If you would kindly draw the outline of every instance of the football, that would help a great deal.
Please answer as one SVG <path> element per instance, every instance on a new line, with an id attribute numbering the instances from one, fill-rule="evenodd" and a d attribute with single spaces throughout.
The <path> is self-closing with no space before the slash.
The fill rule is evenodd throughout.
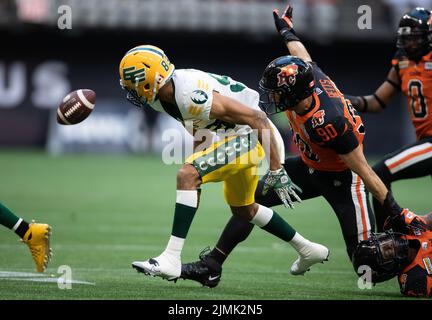
<path id="1" fill-rule="evenodd" d="M 64 125 L 70 125 L 79 123 L 86 119 L 90 114 L 95 106 L 96 96 L 95 92 L 89 89 L 81 89 L 74 91 L 65 96 L 57 109 L 57 123 Z"/>

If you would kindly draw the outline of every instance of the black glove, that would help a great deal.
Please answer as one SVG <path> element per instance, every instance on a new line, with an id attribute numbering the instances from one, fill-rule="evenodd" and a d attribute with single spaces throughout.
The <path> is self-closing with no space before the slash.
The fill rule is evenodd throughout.
<path id="1" fill-rule="evenodd" d="M 299 41 L 299 38 L 297 37 L 293 28 L 292 17 L 293 8 L 289 5 L 288 6 L 282 16 L 283 17 L 279 17 L 279 13 L 278 10 L 273 10 L 273 16 L 275 23 L 276 28 L 277 30 L 281 35 L 285 42 L 286 43 L 290 41 Z"/>
<path id="2" fill-rule="evenodd" d="M 384 201 L 383 204 L 384 209 L 387 213 L 389 217 L 396 217 L 400 215 L 402 213 L 403 209 L 398 205 L 393 196 L 391 191 L 388 191 L 388 192 Z"/>
<path id="3" fill-rule="evenodd" d="M 395 231 L 403 233 L 407 233 L 411 230 L 416 230 L 425 231 L 429 229 L 428 225 L 424 219 L 407 209 L 403 209 L 398 205 L 393 197 L 391 192 L 389 191 L 387 195 L 383 205 L 385 209 L 389 215 L 385 221 L 383 226 L 384 230 L 392 229 Z"/>

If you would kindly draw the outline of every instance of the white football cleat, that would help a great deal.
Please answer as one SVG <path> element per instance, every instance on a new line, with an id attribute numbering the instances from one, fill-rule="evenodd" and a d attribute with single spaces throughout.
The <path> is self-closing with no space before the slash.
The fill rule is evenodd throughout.
<path id="1" fill-rule="evenodd" d="M 168 280 L 174 280 L 180 277 L 181 273 L 181 260 L 173 256 L 166 254 L 162 253 L 161 255 L 155 258 L 151 258 L 145 261 L 134 261 L 131 266 L 139 272 L 141 272 L 147 275 L 158 276 Z"/>
<path id="2" fill-rule="evenodd" d="M 322 245 L 314 242 L 310 242 L 308 246 L 302 249 L 297 260 L 292 264 L 290 272 L 293 275 L 302 275 L 306 272 L 309 271 L 311 266 L 317 263 L 322 263 L 329 260 L 328 259 L 330 253 L 329 249 Z"/>

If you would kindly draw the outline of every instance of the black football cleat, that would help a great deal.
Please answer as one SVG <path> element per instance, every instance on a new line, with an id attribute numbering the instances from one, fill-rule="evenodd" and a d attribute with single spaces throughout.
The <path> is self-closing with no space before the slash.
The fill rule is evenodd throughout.
<path id="1" fill-rule="evenodd" d="M 199 257 L 199 261 L 183 264 L 182 265 L 180 278 L 183 279 L 193 280 L 198 282 L 204 286 L 211 288 L 213 288 L 218 285 L 221 278 L 222 270 L 222 266 L 213 258 L 209 254 L 211 248 L 206 248 L 200 253 Z"/>

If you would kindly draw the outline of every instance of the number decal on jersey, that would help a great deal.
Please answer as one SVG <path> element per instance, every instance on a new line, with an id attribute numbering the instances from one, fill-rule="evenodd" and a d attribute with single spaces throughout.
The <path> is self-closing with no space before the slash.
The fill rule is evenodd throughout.
<path id="1" fill-rule="evenodd" d="M 365 128 L 358 113 L 356 109 L 354 108 L 349 100 L 345 99 L 346 104 L 348 109 L 348 111 L 353 121 L 354 126 L 356 131 L 361 134 L 365 134 Z"/>
<path id="2" fill-rule="evenodd" d="M 208 73 L 209 75 L 215 79 L 221 84 L 225 86 L 227 86 L 229 85 L 230 90 L 233 92 L 239 92 L 243 91 L 246 87 L 246 86 L 239 82 L 233 81 L 230 77 L 226 76 L 223 76 L 211 73 Z"/>
<path id="3" fill-rule="evenodd" d="M 327 124 L 324 128 L 320 128 L 322 127 L 316 129 L 317 133 L 321 136 L 324 142 L 325 142 L 329 141 L 333 139 L 338 135 L 336 130 L 333 126 L 332 124 Z"/>
<path id="4" fill-rule="evenodd" d="M 423 85 L 421 81 L 417 79 L 409 80 L 408 86 L 408 90 L 410 99 L 410 105 L 412 113 L 415 118 L 425 118 L 428 113 L 427 105 L 427 101 L 423 94 Z"/>
<path id="5" fill-rule="evenodd" d="M 307 144 L 306 140 L 305 142 L 297 132 L 294 137 L 294 141 L 300 151 L 301 152 L 309 159 L 316 162 L 319 162 L 319 159 L 317 155 L 313 153 L 311 147 Z"/>

